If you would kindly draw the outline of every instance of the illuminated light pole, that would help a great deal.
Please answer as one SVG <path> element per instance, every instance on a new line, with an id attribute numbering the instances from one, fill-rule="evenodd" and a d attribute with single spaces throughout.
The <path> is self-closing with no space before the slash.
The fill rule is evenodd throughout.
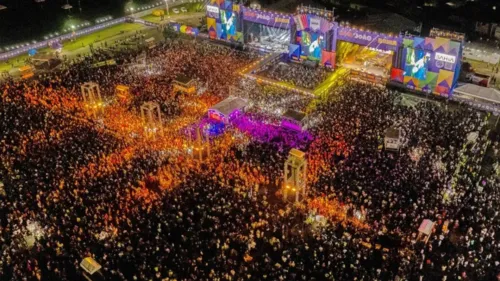
<path id="1" fill-rule="evenodd" d="M 167 14 L 168 18 L 170 17 L 169 12 L 168 0 L 165 0 Z"/>

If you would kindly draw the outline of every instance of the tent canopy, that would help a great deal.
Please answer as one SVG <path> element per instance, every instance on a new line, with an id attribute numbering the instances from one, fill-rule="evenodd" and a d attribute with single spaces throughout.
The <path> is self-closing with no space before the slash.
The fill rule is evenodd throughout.
<path id="1" fill-rule="evenodd" d="M 101 269 L 101 265 L 94 260 L 94 259 L 90 257 L 86 257 L 81 261 L 80 265 L 85 271 L 91 275 L 100 270 Z"/>
<path id="2" fill-rule="evenodd" d="M 305 118 L 306 114 L 298 111 L 289 109 L 283 115 L 284 118 L 290 119 L 295 121 L 299 123 L 303 121 Z"/>
<path id="3" fill-rule="evenodd" d="M 398 128 L 390 127 L 385 132 L 385 137 L 387 138 L 391 138 L 398 139 L 400 136 L 400 130 Z"/>
<path id="4" fill-rule="evenodd" d="M 434 222 L 428 219 L 424 219 L 421 224 L 418 230 L 419 232 L 424 234 L 426 235 L 430 235 L 432 232 L 434 226 Z"/>
<path id="5" fill-rule="evenodd" d="M 464 95 L 468 97 L 482 100 L 498 104 L 500 104 L 500 91 L 497 90 L 493 88 L 489 88 L 480 86 L 473 84 L 465 84 L 463 85 L 458 87 L 454 89 L 454 93 L 456 93 Z"/>
<path id="6" fill-rule="evenodd" d="M 184 86 L 189 86 L 193 83 L 193 79 L 190 78 L 184 75 L 178 75 L 174 81 L 174 83 Z"/>
<path id="7" fill-rule="evenodd" d="M 237 97 L 233 97 L 231 96 L 215 105 L 215 106 L 211 107 L 210 110 L 214 110 L 219 112 L 223 114 L 225 116 L 227 116 L 237 110 L 244 108 L 247 104 L 245 100 L 241 98 Z"/>

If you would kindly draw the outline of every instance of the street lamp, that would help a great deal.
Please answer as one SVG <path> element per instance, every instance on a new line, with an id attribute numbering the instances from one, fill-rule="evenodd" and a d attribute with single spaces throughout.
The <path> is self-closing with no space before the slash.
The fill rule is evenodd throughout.
<path id="1" fill-rule="evenodd" d="M 167 15 L 169 18 L 170 16 L 169 15 L 169 11 L 168 0 L 165 0 Z"/>

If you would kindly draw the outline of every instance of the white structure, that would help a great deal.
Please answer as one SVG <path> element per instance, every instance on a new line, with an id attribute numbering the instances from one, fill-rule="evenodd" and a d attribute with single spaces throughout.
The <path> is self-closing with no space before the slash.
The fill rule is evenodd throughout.
<path id="1" fill-rule="evenodd" d="M 248 103 L 244 99 L 237 97 L 231 96 L 212 107 L 208 111 L 208 115 L 210 118 L 228 123 L 233 120 L 239 117 L 244 111 Z"/>
<path id="2" fill-rule="evenodd" d="M 159 130 L 161 133 L 162 121 L 160 107 L 158 103 L 154 102 L 145 102 L 141 107 L 141 116 L 144 123 L 145 128 L 147 132 L 156 132 Z"/>
<path id="3" fill-rule="evenodd" d="M 81 268 L 85 270 L 88 274 L 92 275 L 101 269 L 102 266 L 98 263 L 92 258 L 91 257 L 87 257 L 83 259 L 80 264 Z"/>
<path id="4" fill-rule="evenodd" d="M 82 95 L 88 111 L 88 114 L 92 114 L 95 116 L 93 117 L 97 117 L 99 116 L 97 115 L 102 113 L 103 105 L 99 86 L 97 83 L 91 82 L 87 82 L 81 85 L 81 89 Z"/>
<path id="5" fill-rule="evenodd" d="M 289 154 L 289 156 L 285 163 L 284 172 L 284 180 L 283 197 L 285 201 L 289 200 L 293 200 L 293 197 L 295 197 L 295 202 L 298 202 L 305 198 L 306 194 L 307 163 L 304 152 L 296 149 L 292 149 Z"/>
<path id="6" fill-rule="evenodd" d="M 482 87 L 474 84 L 466 84 L 459 86 L 454 89 L 452 98 L 455 100 L 465 102 L 471 106 L 477 108 L 481 110 L 492 112 L 496 115 L 500 115 L 500 91 L 493 88 Z"/>
<path id="7" fill-rule="evenodd" d="M 99 85 L 97 83 L 91 82 L 87 82 L 81 85 L 81 90 L 84 101 L 86 103 L 92 106 L 102 103 L 102 102 Z"/>
<path id="8" fill-rule="evenodd" d="M 401 131 L 400 129 L 391 127 L 386 130 L 384 138 L 384 146 L 386 150 L 390 151 L 394 151 L 398 152 L 402 144 L 401 135 Z"/>
<path id="9" fill-rule="evenodd" d="M 418 230 L 419 234 L 418 232 L 417 240 L 421 240 L 425 242 L 426 244 L 429 239 L 430 235 L 431 235 L 435 225 L 435 222 L 432 221 L 428 219 L 424 219 L 421 224 Z"/>

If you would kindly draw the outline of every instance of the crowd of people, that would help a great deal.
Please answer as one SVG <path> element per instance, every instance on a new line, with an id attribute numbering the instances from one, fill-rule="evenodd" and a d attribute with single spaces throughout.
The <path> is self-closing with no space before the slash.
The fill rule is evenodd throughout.
<path id="1" fill-rule="evenodd" d="M 296 135 L 298 142 L 279 137 L 255 138 L 251 128 L 239 131 L 237 124 L 213 141 L 213 152 L 201 163 L 194 162 L 188 154 L 171 154 L 145 146 L 128 150 L 130 139 L 113 133 L 112 129 L 85 114 L 79 94 L 80 83 L 98 81 L 104 96 L 113 96 L 117 84 L 129 85 L 133 94 L 126 110 L 133 111 L 145 101 L 155 101 L 161 104 L 166 121 L 174 122 L 186 113 L 186 104 L 200 100 L 209 107 L 231 93 L 230 87 L 239 84 L 237 70 L 254 59 L 256 54 L 244 53 L 202 42 L 171 41 L 144 53 L 152 73 L 134 71 L 144 56 L 132 51 L 116 55 L 121 64 L 99 68 L 90 67 L 97 58 L 89 57 L 67 66 L 60 72 L 47 74 L 32 81 L 7 81 L 0 84 L 0 123 L 0 178 L 6 195 L 0 195 L 0 280 L 86 280 L 79 264 L 84 257 L 91 257 L 103 266 L 100 272 L 107 280 L 461 280 L 497 280 L 500 274 L 499 177 L 482 169 L 482 157 L 487 149 L 499 152 L 498 136 L 490 131 L 489 116 L 458 105 L 425 101 L 410 107 L 401 102 L 402 94 L 364 84 L 347 83 L 330 91 L 326 98 L 310 107 L 311 98 L 245 82 L 238 86 L 253 107 L 249 116 L 262 122 L 278 118 L 277 113 L 291 109 L 308 112 L 318 120 L 305 133 L 284 132 L 288 136 Z M 318 210 L 306 208 L 315 204 L 287 204 L 281 200 L 284 163 L 291 148 L 299 148 L 306 153 L 309 167 L 306 202 L 335 202 L 334 212 L 344 212 L 340 218 L 359 217 L 367 227 L 361 227 L 350 219 L 333 219 L 314 231 L 305 221 Z M 275 77 L 298 77 L 302 87 L 315 84 L 321 73 L 295 64 Z M 173 91 L 172 82 L 179 75 L 190 75 L 205 92 L 190 96 Z M 392 126 L 401 129 L 404 140 L 400 152 L 386 152 L 383 146 L 384 132 Z M 418 238 L 418 228 L 425 218 L 436 223 L 427 243 Z M 122 151 L 129 155 L 122 161 L 115 161 L 112 169 L 101 169 L 104 160 Z M 35 241 L 27 242 L 34 226 L 38 227 Z M 467 136 L 475 131 L 479 138 L 469 141 Z M 169 189 L 156 188 L 164 182 L 168 182 Z M 254 126 L 248 121 L 244 128 Z"/>
<path id="2" fill-rule="evenodd" d="M 280 63 L 270 64 L 266 65 L 260 72 L 259 74 L 281 82 L 284 82 L 296 86 L 310 90 L 314 89 L 326 79 L 330 73 L 329 71 L 324 68 L 320 67 L 301 64 L 278 62 Z"/>

